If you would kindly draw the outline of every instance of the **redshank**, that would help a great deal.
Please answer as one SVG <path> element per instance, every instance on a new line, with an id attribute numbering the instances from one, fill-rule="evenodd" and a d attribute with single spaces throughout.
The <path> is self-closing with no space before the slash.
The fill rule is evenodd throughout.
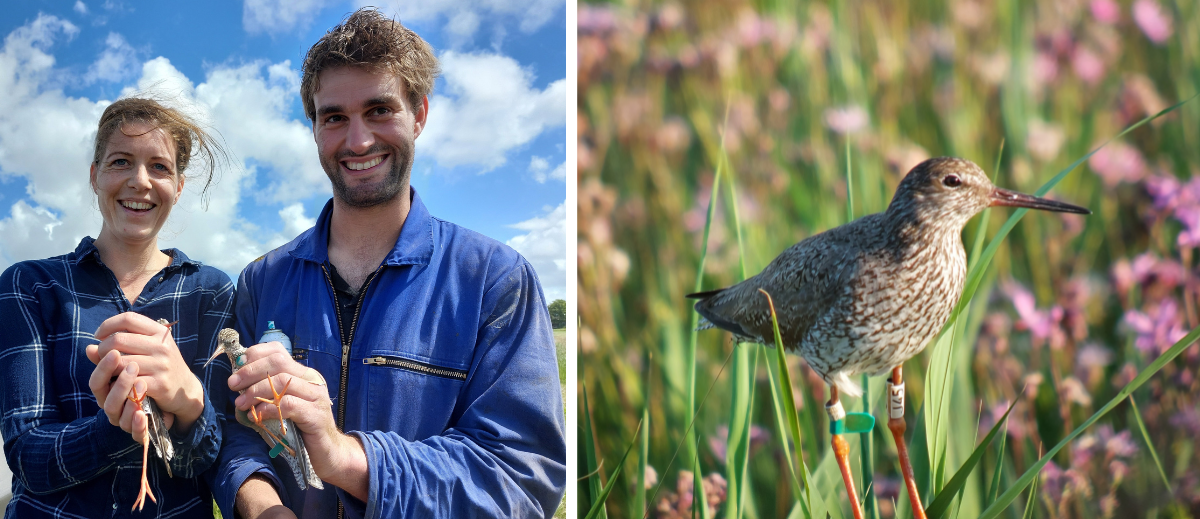
<path id="1" fill-rule="evenodd" d="M 787 350 L 797 351 L 832 388 L 826 408 L 831 420 L 832 442 L 856 518 L 862 516 L 849 471 L 847 444 L 840 434 L 846 414 L 839 400 L 839 391 L 857 397 L 863 393 L 852 377 L 864 373 L 877 376 L 892 372 L 888 384 L 888 426 L 893 435 L 915 518 L 925 518 L 904 439 L 904 387 L 900 366 L 923 349 L 940 331 L 963 292 L 967 260 L 960 233 L 971 218 L 991 206 L 1007 206 L 1090 215 L 1089 209 L 995 187 L 979 167 L 966 159 L 941 157 L 927 160 L 913 168 L 902 180 L 886 212 L 873 214 L 800 241 L 776 257 L 762 272 L 731 287 L 688 295 L 699 299 L 694 308 L 704 319 L 700 329 L 715 327 L 731 331 L 738 341 L 775 344 L 767 299 L 758 290 L 763 289 L 773 297 L 782 339 Z"/>

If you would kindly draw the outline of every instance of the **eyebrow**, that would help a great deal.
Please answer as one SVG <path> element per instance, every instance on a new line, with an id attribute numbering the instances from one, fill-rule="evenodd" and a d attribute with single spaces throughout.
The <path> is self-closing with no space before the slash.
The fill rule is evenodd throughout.
<path id="1" fill-rule="evenodd" d="M 400 97 L 389 94 L 385 94 L 366 100 L 361 107 L 365 109 L 371 107 L 383 105 L 392 105 L 400 103 Z M 317 116 L 324 116 L 333 113 L 340 113 L 346 110 L 340 105 L 328 105 L 317 108 Z"/>

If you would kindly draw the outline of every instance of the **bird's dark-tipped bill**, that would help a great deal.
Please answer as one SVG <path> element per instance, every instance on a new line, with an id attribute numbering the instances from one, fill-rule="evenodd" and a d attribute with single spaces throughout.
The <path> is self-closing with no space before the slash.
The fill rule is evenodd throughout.
<path id="1" fill-rule="evenodd" d="M 220 355 L 226 352 L 223 348 L 219 346 L 216 350 L 205 363 L 203 367 L 206 367 Z"/>
<path id="2" fill-rule="evenodd" d="M 1003 206 L 1020 207 L 1041 210 L 1082 214 L 1091 214 L 1090 210 L 1085 208 L 1066 203 L 1038 197 L 996 187 L 991 196 L 991 206 Z"/>

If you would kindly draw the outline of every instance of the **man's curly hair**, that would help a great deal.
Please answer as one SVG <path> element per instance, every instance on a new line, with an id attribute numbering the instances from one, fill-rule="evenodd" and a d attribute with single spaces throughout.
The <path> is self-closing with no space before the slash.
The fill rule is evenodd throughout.
<path id="1" fill-rule="evenodd" d="M 421 109 L 423 99 L 431 92 L 436 78 L 440 72 L 438 62 L 431 47 L 418 35 L 398 22 L 387 18 L 373 7 L 365 7 L 352 13 L 311 47 L 304 60 L 302 68 L 301 94 L 306 116 L 315 123 L 315 109 L 314 94 L 320 88 L 319 75 L 323 71 L 345 66 L 363 67 L 374 72 L 386 71 L 403 80 L 408 100 L 414 112 Z"/>

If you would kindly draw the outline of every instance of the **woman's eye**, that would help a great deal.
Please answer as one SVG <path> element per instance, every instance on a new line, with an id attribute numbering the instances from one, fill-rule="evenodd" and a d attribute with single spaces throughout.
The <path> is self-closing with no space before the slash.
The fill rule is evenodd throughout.
<path id="1" fill-rule="evenodd" d="M 125 166 L 129 165 L 129 161 L 126 159 L 120 158 L 122 159 L 117 159 L 112 162 L 111 165 L 116 166 Z"/>
<path id="2" fill-rule="evenodd" d="M 943 178 L 942 182 L 945 186 L 953 188 L 959 187 L 962 182 L 960 178 L 956 175 L 948 175 Z"/>

